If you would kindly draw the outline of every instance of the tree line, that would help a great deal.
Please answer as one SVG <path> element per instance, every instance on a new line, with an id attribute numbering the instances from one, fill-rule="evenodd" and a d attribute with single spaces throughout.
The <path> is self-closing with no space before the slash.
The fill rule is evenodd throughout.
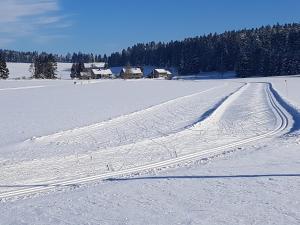
<path id="1" fill-rule="evenodd" d="M 228 31 L 221 34 L 210 34 L 192 38 L 188 38 L 182 41 L 171 41 L 167 43 L 157 42 L 159 43 L 152 42 L 144 44 L 140 43 L 119 52 L 112 53 L 108 60 L 109 66 L 120 66 L 128 64 L 138 66 L 149 65 L 161 67 L 175 67 L 179 69 L 180 74 L 197 74 L 201 72 L 207 72 L 216 71 L 220 72 L 235 71 L 239 77 L 258 76 L 287 75 L 300 74 L 300 24 L 294 23 L 284 25 L 264 26 L 254 29 L 244 29 L 236 31 Z"/>
<path id="2" fill-rule="evenodd" d="M 79 63 L 98 62 L 107 62 L 110 67 L 127 65 L 138 66 L 145 66 L 147 65 L 168 68 L 173 67 L 177 68 L 180 74 L 197 74 L 203 72 L 217 71 L 222 73 L 228 71 L 235 71 L 239 77 L 286 75 L 300 74 L 300 23 L 284 24 L 284 25 L 264 26 L 254 29 L 246 29 L 229 31 L 219 34 L 216 33 L 184 39 L 183 41 L 171 41 L 166 43 L 160 42 L 140 43 L 119 52 L 112 53 L 110 56 L 78 53 L 63 55 L 51 55 L 52 59 L 57 62 L 70 62 L 76 64 L 73 69 L 73 76 L 76 77 L 81 69 Z M 22 52 L 7 50 L 0 50 L 0 56 L 10 62 L 26 62 L 32 63 L 41 55 L 49 55 L 45 53 L 31 52 Z"/>
<path id="3" fill-rule="evenodd" d="M 68 63 L 77 63 L 81 62 L 85 63 L 100 62 L 107 62 L 108 58 L 105 53 L 103 56 L 95 54 L 89 53 L 91 54 L 87 54 L 80 52 L 76 53 L 72 53 L 74 54 L 69 53 L 65 55 L 52 54 L 52 55 L 55 59 L 57 62 Z M 0 49 L 0 54 L 5 58 L 7 62 L 31 63 L 32 63 L 34 59 L 40 55 L 39 53 L 35 51 L 31 52 L 26 52 L 10 50 L 6 50 Z M 44 52 L 43 52 L 40 54 L 48 54 Z"/>

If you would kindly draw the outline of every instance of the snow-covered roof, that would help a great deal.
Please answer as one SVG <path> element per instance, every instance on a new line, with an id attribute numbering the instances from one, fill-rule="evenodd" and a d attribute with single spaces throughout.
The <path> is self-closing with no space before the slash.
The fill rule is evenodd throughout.
<path id="1" fill-rule="evenodd" d="M 155 69 L 155 70 L 157 73 L 171 75 L 172 73 L 171 72 L 165 69 Z"/>
<path id="2" fill-rule="evenodd" d="M 89 68 L 93 67 L 98 68 L 104 68 L 106 64 L 105 62 L 95 62 L 93 63 L 84 63 L 85 68 Z"/>
<path id="3" fill-rule="evenodd" d="M 142 74 L 142 72 L 140 68 L 130 68 L 129 70 L 131 74 Z M 127 69 L 125 68 L 124 68 L 121 70 L 125 73 Z"/>
<path id="4" fill-rule="evenodd" d="M 109 69 L 99 69 L 101 70 L 97 69 L 92 69 L 93 73 L 96 75 L 112 75 L 112 71 Z"/>

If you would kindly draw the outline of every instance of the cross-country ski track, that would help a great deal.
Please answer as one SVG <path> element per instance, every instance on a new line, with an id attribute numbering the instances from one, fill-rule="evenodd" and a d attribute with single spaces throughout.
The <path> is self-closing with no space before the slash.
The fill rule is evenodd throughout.
<path id="1" fill-rule="evenodd" d="M 70 157 L 64 157 L 60 161 L 55 158 L 43 161 L 35 160 L 28 162 L 21 162 L 18 166 L 13 165 L 14 171 L 4 166 L 0 186 L 0 199 L 19 197 L 48 191 L 52 189 L 88 183 L 94 181 L 107 179 L 153 169 L 171 166 L 190 160 L 198 160 L 246 144 L 282 134 L 292 126 L 292 118 L 279 103 L 273 93 L 269 83 L 248 83 L 233 90 L 228 90 L 227 98 L 220 98 L 215 106 L 206 117 L 190 126 L 186 126 L 183 130 L 175 128 L 165 135 L 160 136 L 155 134 L 145 138 L 134 139 L 135 142 L 125 142 L 121 145 L 104 146 L 105 150 L 89 153 L 85 153 Z M 57 174 L 49 172 L 49 164 L 58 170 Z M 28 175 L 32 171 L 31 175 L 24 182 L 22 171 Z M 60 134 L 46 138 L 62 138 L 61 132 Z M 178 100 L 177 105 L 182 104 L 183 110 L 187 105 Z M 239 111 L 239 113 L 232 116 L 232 111 Z M 21 178 L 13 181 L 9 177 Z M 80 130 L 82 137 L 86 137 L 82 132 L 86 130 Z M 188 110 L 193 112 L 193 107 Z M 126 121 L 123 117 L 122 123 Z M 142 122 L 137 119 L 137 123 Z M 139 115 L 138 111 L 135 115 Z"/>

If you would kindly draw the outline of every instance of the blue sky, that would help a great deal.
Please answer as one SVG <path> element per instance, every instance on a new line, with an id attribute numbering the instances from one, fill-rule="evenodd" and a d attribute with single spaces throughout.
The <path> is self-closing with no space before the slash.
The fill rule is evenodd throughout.
<path id="1" fill-rule="evenodd" d="M 139 42 L 180 40 L 189 37 L 215 32 L 219 33 L 228 30 L 257 27 L 263 25 L 281 23 L 300 22 L 300 0 L 294 0 L 1 0 L 0 7 L 0 48 L 28 51 L 36 50 L 64 54 L 68 52 L 81 51 L 102 54 L 120 50 Z"/>

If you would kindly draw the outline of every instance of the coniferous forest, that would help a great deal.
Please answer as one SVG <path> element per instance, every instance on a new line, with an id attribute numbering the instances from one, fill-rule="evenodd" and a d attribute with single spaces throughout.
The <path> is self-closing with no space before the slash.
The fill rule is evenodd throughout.
<path id="1" fill-rule="evenodd" d="M 89 54 L 85 54 L 80 52 L 71 54 L 69 53 L 65 55 L 51 54 L 55 59 L 57 62 L 68 63 L 77 63 L 81 62 L 85 63 L 98 62 L 107 61 L 107 57 L 105 54 L 103 57 L 100 55 Z M 44 55 L 48 54 L 44 52 L 40 53 L 36 52 L 23 52 L 10 50 L 6 50 L 0 49 L 0 54 L 4 56 L 7 62 L 31 63 L 32 63 L 34 59 L 38 57 L 40 55 Z"/>
<path id="2" fill-rule="evenodd" d="M 255 29 L 245 29 L 237 31 L 231 31 L 220 34 L 210 34 L 193 38 L 188 38 L 182 41 L 172 41 L 168 43 L 156 43 L 138 44 L 119 53 L 114 53 L 109 57 L 108 61 L 111 66 L 119 66 L 128 63 L 135 65 L 150 65 L 162 67 L 177 67 L 181 74 L 197 74 L 201 72 L 220 71 L 218 72 L 235 71 L 240 77 L 257 76 L 290 75 L 300 73 L 300 23 L 270 26 L 265 26 Z"/>
<path id="3" fill-rule="evenodd" d="M 124 66 L 128 64 L 135 66 L 143 66 L 148 65 L 167 68 L 176 67 L 180 74 L 197 74 L 201 72 L 207 72 L 216 71 L 220 72 L 235 71 L 239 77 L 286 75 L 300 74 L 300 23 L 294 23 L 292 24 L 265 26 L 254 29 L 244 29 L 236 31 L 228 31 L 221 34 L 210 34 L 178 41 L 171 41 L 167 43 L 157 42 L 159 43 L 152 42 L 144 44 L 140 43 L 119 52 L 112 53 L 110 56 L 106 56 L 78 53 L 64 55 L 54 55 L 57 62 L 69 62 L 76 63 L 101 61 L 108 62 L 109 66 Z M 7 62 L 31 62 L 38 56 L 38 52 L 21 52 L 5 50 L 0 50 Z"/>

